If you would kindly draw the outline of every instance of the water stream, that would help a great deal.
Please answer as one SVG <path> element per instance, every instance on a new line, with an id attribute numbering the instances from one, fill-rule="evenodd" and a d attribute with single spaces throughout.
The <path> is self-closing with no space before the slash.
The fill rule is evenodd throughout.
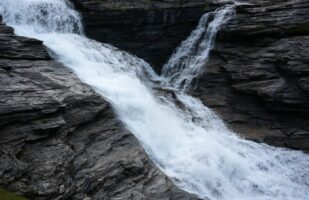
<path id="1" fill-rule="evenodd" d="M 190 87 L 192 81 L 201 71 L 207 61 L 210 50 L 214 44 L 215 35 L 220 26 L 228 20 L 233 13 L 233 7 L 225 7 L 203 16 L 197 28 L 186 41 L 181 44 L 164 68 L 162 76 L 158 76 L 146 62 L 126 52 L 120 50 L 108 44 L 103 44 L 87 38 L 84 34 L 79 14 L 73 8 L 71 4 L 64 0 L 0 0 L 0 13 L 7 24 L 14 27 L 16 34 L 39 39 L 52 51 L 54 58 L 73 70 L 80 79 L 89 85 L 111 103 L 119 117 L 127 127 L 139 140 L 152 160 L 180 187 L 201 197 L 217 200 L 306 200 L 309 196 L 309 156 L 301 152 L 278 148 L 245 140 L 229 130 L 218 116 L 197 99 L 185 94 L 186 89 Z M 153 88 L 160 88 L 161 92 Z M 174 93 L 173 97 L 168 93 Z"/>

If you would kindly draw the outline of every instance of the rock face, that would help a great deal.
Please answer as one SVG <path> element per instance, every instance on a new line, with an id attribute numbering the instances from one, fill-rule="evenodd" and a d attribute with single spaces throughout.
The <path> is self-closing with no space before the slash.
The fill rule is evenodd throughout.
<path id="1" fill-rule="evenodd" d="M 209 106 L 219 113 L 231 128 L 249 138 L 275 145 L 282 146 L 309 151 L 309 62 L 308 58 L 309 50 L 309 0 L 283 0 L 269 1 L 252 1 L 253 5 L 237 7 L 237 15 L 221 28 L 215 48 L 211 54 L 209 63 L 205 67 L 205 72 L 200 78 L 198 86 L 193 94 L 201 98 L 205 104 Z"/>
<path id="2" fill-rule="evenodd" d="M 153 165 L 134 136 L 128 132 L 115 116 L 110 105 L 87 86 L 80 82 L 72 72 L 61 64 L 53 61 L 41 41 L 15 36 L 12 29 L 0 23 L 0 154 L 0 187 L 17 192 L 32 200 L 47 199 L 143 199 L 197 199 L 192 195 L 188 194 L 179 189 L 160 171 Z"/>
<path id="3" fill-rule="evenodd" d="M 110 43 L 119 48 L 129 51 L 153 65 L 157 71 L 160 71 L 161 66 L 167 61 L 169 57 L 178 45 L 187 37 L 197 24 L 202 14 L 217 7 L 220 3 L 214 1 L 196 0 L 136 0 L 132 1 L 122 0 L 71 0 L 75 3 L 75 7 L 82 15 L 86 33 L 88 37 L 92 38 L 104 43 Z"/>

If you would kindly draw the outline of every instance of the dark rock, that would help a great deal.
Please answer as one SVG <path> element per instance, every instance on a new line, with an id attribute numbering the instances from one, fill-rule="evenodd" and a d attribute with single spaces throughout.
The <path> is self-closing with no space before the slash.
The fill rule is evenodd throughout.
<path id="1" fill-rule="evenodd" d="M 298 84 L 299 82 L 299 85 L 304 91 L 308 93 L 309 91 L 309 77 L 302 77 L 304 78 L 300 78 Z"/>
<path id="2" fill-rule="evenodd" d="M 118 120 L 109 104 L 86 85 L 80 82 L 72 72 L 59 63 L 52 61 L 41 41 L 15 36 L 12 29 L 0 23 L 0 155 L 0 186 L 6 189 L 17 192 L 30 199 L 36 200 L 43 199 L 94 199 L 181 199 L 197 199 L 193 196 L 179 189 L 152 163 L 135 137 L 125 129 L 122 123 Z"/>
<path id="3" fill-rule="evenodd" d="M 92 38 L 104 43 L 110 43 L 117 47 L 131 52 L 149 62 L 159 72 L 161 67 L 168 59 L 177 46 L 187 37 L 196 25 L 203 13 L 212 10 L 220 5 L 220 1 L 190 0 L 140 0 L 130 1 L 124 0 L 112 1 L 94 0 L 96 1 L 84 0 L 72 0 L 75 4 L 76 8 L 82 15 L 86 33 L 88 37 Z"/>
<path id="4" fill-rule="evenodd" d="M 292 0 L 283 0 L 269 1 L 255 1 L 255 5 L 238 6 L 237 15 L 226 24 L 220 30 L 215 49 L 211 52 L 210 60 L 205 67 L 205 72 L 200 78 L 198 86 L 192 93 L 201 98 L 204 103 L 218 112 L 232 129 L 248 138 L 278 146 L 282 146 L 309 151 L 309 97 L 308 93 L 309 83 L 308 77 L 309 65 L 308 59 L 309 49 L 309 1 L 305 0 L 296 1 Z"/>
<path id="5" fill-rule="evenodd" d="M 268 0 L 249 0 L 252 5 L 239 6 L 237 9 L 237 16 L 231 20 L 227 25 L 222 28 L 221 33 L 225 40 L 234 41 L 242 41 L 246 40 L 251 41 L 264 38 L 280 38 L 294 36 L 305 35 L 309 35 L 309 28 L 308 13 L 309 1 L 305 0 L 278 0 L 274 1 Z"/>

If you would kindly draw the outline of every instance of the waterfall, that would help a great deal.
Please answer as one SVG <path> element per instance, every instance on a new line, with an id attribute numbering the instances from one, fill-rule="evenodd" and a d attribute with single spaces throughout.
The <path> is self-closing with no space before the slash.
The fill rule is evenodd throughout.
<path id="1" fill-rule="evenodd" d="M 73 10 L 72 5 L 64 0 L 0 0 L 0 13 L 7 24 L 14 27 L 16 34 L 41 39 L 50 50 L 55 59 L 74 71 L 78 77 L 111 103 L 119 117 L 131 132 L 138 138 L 150 157 L 162 171 L 166 173 L 178 186 L 189 192 L 196 194 L 202 198 L 213 200 L 308 200 L 309 192 L 309 156 L 301 152 L 272 147 L 265 144 L 259 144 L 242 139 L 227 128 L 220 118 L 198 100 L 186 94 L 183 90 L 200 71 L 202 66 L 206 62 L 217 31 L 221 24 L 225 22 L 233 11 L 231 7 L 218 10 L 214 12 L 212 21 L 208 23 L 211 15 L 205 15 L 198 27 L 176 52 L 164 68 L 164 73 L 162 77 L 158 76 L 145 61 L 118 49 L 108 44 L 101 44 L 84 36 L 79 14 Z M 173 91 L 165 91 L 166 84 L 172 86 Z"/>
<path id="2" fill-rule="evenodd" d="M 179 46 L 175 52 L 170 58 L 168 62 L 163 66 L 162 72 L 162 76 L 165 77 L 165 84 L 170 85 L 175 88 L 186 90 L 191 86 L 193 80 L 200 74 L 203 67 L 207 62 L 209 55 L 210 51 L 213 47 L 216 35 L 221 25 L 228 21 L 234 13 L 234 6 L 228 6 L 226 7 L 217 9 L 215 12 L 207 13 L 202 16 L 199 23 L 197 27 L 185 41 Z M 211 21 L 210 17 L 213 17 L 212 21 Z"/>

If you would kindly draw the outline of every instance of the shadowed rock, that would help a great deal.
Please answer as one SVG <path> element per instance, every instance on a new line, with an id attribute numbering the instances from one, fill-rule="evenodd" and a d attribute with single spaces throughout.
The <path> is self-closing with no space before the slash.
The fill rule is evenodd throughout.
<path id="1" fill-rule="evenodd" d="M 177 46 L 187 37 L 197 24 L 201 16 L 205 13 L 218 7 L 222 1 L 188 0 L 136 0 L 132 1 L 122 0 L 114 1 L 98 0 L 94 1 L 86 0 L 70 0 L 75 3 L 75 7 L 82 15 L 86 33 L 88 37 L 95 39 L 101 42 L 110 43 L 115 46 L 128 51 L 142 58 L 154 66 L 156 71 L 160 71 L 161 67 L 168 59 Z"/>

